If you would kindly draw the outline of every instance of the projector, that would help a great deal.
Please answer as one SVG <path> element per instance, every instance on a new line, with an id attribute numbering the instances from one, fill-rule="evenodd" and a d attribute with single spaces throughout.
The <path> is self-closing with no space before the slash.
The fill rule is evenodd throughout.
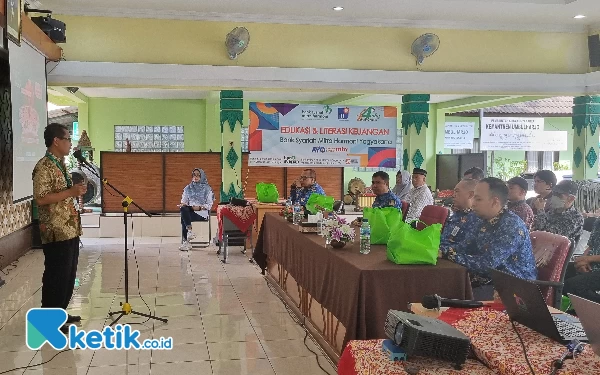
<path id="1" fill-rule="evenodd" d="M 32 17 L 31 19 L 51 40 L 56 43 L 66 43 L 66 27 L 65 23 L 55 19 L 51 18 L 51 15 L 43 17 Z"/>
<path id="2" fill-rule="evenodd" d="M 394 310 L 389 310 L 387 316 L 385 324 L 385 334 L 399 347 L 404 350 L 408 357 L 412 355 L 435 358 L 453 362 L 456 369 L 461 369 L 467 358 L 470 347 L 470 339 L 464 334 L 448 324 L 439 320 Z"/>

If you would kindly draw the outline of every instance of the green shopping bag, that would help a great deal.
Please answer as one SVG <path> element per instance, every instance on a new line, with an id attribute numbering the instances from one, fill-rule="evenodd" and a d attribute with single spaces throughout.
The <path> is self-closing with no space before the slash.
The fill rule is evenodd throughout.
<path id="1" fill-rule="evenodd" d="M 363 209 L 363 217 L 369 221 L 371 232 L 371 244 L 387 244 L 390 234 L 391 229 L 399 222 L 402 222 L 402 212 L 394 207 L 374 208 L 367 207 Z"/>
<path id="2" fill-rule="evenodd" d="M 433 224 L 420 231 L 411 227 L 411 224 L 400 221 L 392 228 L 391 234 L 387 243 L 387 259 L 397 264 L 421 264 L 436 265 L 437 263 L 442 228 L 442 224 Z"/>
<path id="3" fill-rule="evenodd" d="M 275 184 L 271 183 L 266 183 L 260 182 L 256 184 L 257 200 L 262 203 L 274 203 L 278 202 L 279 196 L 278 190 Z"/>
<path id="4" fill-rule="evenodd" d="M 309 198 L 305 206 L 310 213 L 314 215 L 320 210 L 317 206 L 328 211 L 333 211 L 333 207 L 334 199 L 333 197 L 323 195 L 315 193 L 312 193 Z"/>

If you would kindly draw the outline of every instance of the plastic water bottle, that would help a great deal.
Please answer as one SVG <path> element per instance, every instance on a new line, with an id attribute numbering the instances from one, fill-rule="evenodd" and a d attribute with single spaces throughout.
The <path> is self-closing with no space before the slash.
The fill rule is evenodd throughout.
<path id="1" fill-rule="evenodd" d="M 369 254 L 370 252 L 370 234 L 371 230 L 370 229 L 370 225 L 368 221 L 368 219 L 363 218 L 361 227 L 360 228 L 360 253 L 363 254 Z"/>
<path id="2" fill-rule="evenodd" d="M 74 287 L 77 288 L 81 285 L 80 284 L 79 278 L 76 278 L 75 280 Z"/>
<path id="3" fill-rule="evenodd" d="M 295 203 L 293 207 L 293 224 L 295 225 L 299 225 L 299 224 L 302 220 L 302 216 L 301 207 L 299 203 Z"/>

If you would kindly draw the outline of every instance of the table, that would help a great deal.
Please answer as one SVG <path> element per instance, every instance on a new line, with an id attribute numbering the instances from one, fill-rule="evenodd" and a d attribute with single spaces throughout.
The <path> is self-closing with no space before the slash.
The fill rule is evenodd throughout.
<path id="1" fill-rule="evenodd" d="M 369 255 L 360 254 L 358 241 L 339 250 L 326 248 L 324 239 L 317 235 L 300 233 L 297 226 L 289 223 L 276 214 L 266 212 L 253 256 L 257 263 L 268 275 L 296 304 L 302 315 L 318 328 L 327 344 L 339 354 L 349 340 L 385 338 L 384 323 L 389 309 L 407 311 L 408 302 L 421 299 L 423 295 L 438 293 L 448 298 L 470 299 L 472 294 L 467 271 L 464 267 L 445 260 L 439 260 L 437 266 L 415 265 L 397 265 L 386 260 L 386 246 L 373 245 Z M 297 298 L 289 290 L 297 289 Z"/>
<path id="2" fill-rule="evenodd" d="M 454 370 L 452 363 L 446 361 L 420 357 L 412 357 L 406 361 L 392 361 L 382 352 L 381 347 L 382 340 L 363 340 L 359 341 L 351 341 L 345 348 L 338 365 L 338 375 L 370 375 L 374 374 L 397 375 L 411 374 L 411 368 L 418 369 L 418 375 L 456 375 L 460 374 L 471 375 L 494 375 L 497 373 L 487 368 L 484 364 L 472 359 L 467 359 L 461 371 Z"/>
<path id="3" fill-rule="evenodd" d="M 282 203 L 267 203 L 253 202 L 252 204 L 256 210 L 257 219 L 254 224 L 253 229 L 253 245 L 256 246 L 258 235 L 260 231 L 263 221 L 264 217 L 267 212 L 279 213 L 283 208 Z"/>

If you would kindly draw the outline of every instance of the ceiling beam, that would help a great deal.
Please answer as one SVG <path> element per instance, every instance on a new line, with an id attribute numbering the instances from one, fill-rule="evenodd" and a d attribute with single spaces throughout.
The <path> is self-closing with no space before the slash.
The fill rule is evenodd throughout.
<path id="1" fill-rule="evenodd" d="M 327 105 L 338 105 L 347 104 L 352 101 L 361 99 L 362 98 L 367 96 L 363 94 L 339 94 L 334 96 L 333 96 L 324 100 L 320 102 L 320 104 Z"/>
<path id="2" fill-rule="evenodd" d="M 69 91 L 67 87 L 55 86 L 52 89 L 66 97 L 70 100 L 77 104 L 82 103 L 87 103 L 89 98 L 85 95 L 82 93 L 78 91 L 74 92 Z"/>
<path id="3" fill-rule="evenodd" d="M 506 105 L 546 98 L 549 96 L 475 96 L 467 98 L 459 99 L 446 102 L 438 103 L 438 110 L 442 110 L 447 113 L 461 112 L 478 109 Z"/>

